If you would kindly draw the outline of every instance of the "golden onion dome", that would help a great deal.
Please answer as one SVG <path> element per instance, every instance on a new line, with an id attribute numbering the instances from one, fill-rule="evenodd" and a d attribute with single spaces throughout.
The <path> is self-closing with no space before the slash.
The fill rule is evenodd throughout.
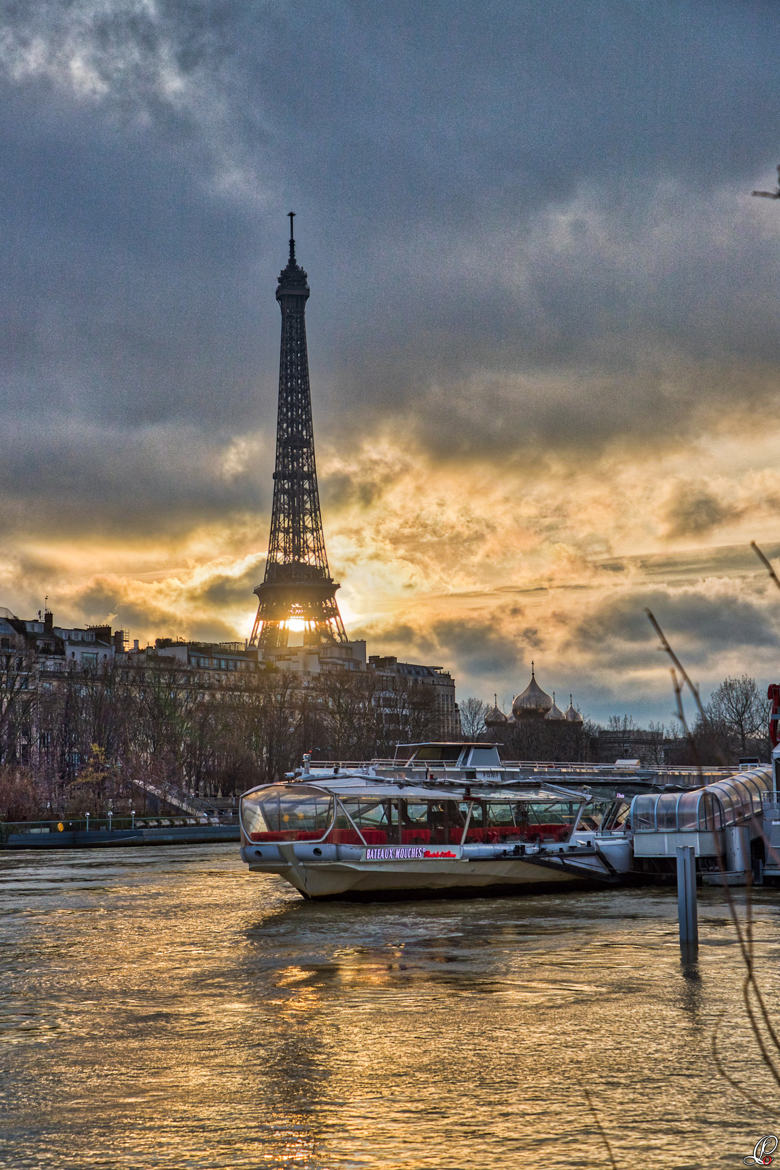
<path id="1" fill-rule="evenodd" d="M 555 692 L 553 692 L 553 701 L 552 706 L 545 716 L 546 720 L 562 721 L 566 721 L 566 716 L 562 710 L 557 705 L 555 698 Z"/>
<path id="2" fill-rule="evenodd" d="M 533 661 L 531 679 L 525 690 L 515 697 L 512 706 L 513 716 L 517 719 L 540 717 L 544 717 L 553 705 L 553 698 L 542 690 L 536 682 Z"/>
<path id="3" fill-rule="evenodd" d="M 574 708 L 572 695 L 570 693 L 570 703 L 569 707 L 565 713 L 565 719 L 570 722 L 583 723 L 583 716 Z"/>
<path id="4" fill-rule="evenodd" d="M 507 722 L 507 717 L 496 705 L 488 709 L 484 717 L 484 723 L 488 726 Z"/>

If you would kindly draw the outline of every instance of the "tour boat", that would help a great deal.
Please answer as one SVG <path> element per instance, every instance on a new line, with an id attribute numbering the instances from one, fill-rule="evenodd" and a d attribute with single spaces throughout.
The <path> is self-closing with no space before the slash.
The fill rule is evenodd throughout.
<path id="1" fill-rule="evenodd" d="M 630 833 L 622 824 L 628 805 L 620 796 L 599 823 L 585 815 L 590 793 L 558 785 L 475 775 L 408 777 L 401 767 L 386 775 L 371 767 L 315 769 L 306 762 L 303 769 L 285 782 L 258 786 L 240 798 L 241 853 L 251 871 L 279 875 L 307 898 L 378 898 L 463 896 L 618 883 L 629 878 L 632 860 Z"/>

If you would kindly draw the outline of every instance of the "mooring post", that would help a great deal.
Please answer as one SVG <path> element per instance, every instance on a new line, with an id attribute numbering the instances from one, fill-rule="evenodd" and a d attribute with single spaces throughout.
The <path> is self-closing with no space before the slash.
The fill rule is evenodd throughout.
<path id="1" fill-rule="evenodd" d="M 678 913 L 680 948 L 685 958 L 690 959 L 696 958 L 698 951 L 698 938 L 695 851 L 692 846 L 676 848 L 677 869 Z"/>

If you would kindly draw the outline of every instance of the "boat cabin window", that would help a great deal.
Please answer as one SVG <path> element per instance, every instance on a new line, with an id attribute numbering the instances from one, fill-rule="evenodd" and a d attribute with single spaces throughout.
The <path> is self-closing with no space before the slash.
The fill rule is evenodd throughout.
<path id="1" fill-rule="evenodd" d="M 530 802 L 525 806 L 529 823 L 561 823 L 573 820 L 580 805 L 578 801 L 549 801 L 545 802 Z"/>
<path id="2" fill-rule="evenodd" d="M 588 800 L 584 807 L 582 816 L 580 820 L 580 828 L 595 831 L 599 829 L 614 806 L 614 800 L 596 796 Z"/>
<path id="3" fill-rule="evenodd" d="M 486 805 L 486 820 L 487 824 L 496 826 L 513 825 L 520 823 L 527 822 L 527 806 L 506 802 L 497 803 L 491 802 Z"/>
<path id="4" fill-rule="evenodd" d="M 405 824 L 415 827 L 422 827 L 428 824 L 430 816 L 434 809 L 440 809 L 439 802 L 420 802 L 402 801 L 400 804 L 402 820 Z"/>
<path id="5" fill-rule="evenodd" d="M 241 800 L 241 821 L 245 831 L 251 840 L 284 839 L 303 839 L 302 834 L 309 838 L 323 836 L 333 822 L 334 802 L 331 795 L 320 790 L 304 786 L 273 785 L 247 794 Z"/>
<path id="6" fill-rule="evenodd" d="M 470 809 L 470 816 L 466 830 L 465 843 L 512 843 L 554 840 L 560 841 L 567 840 L 580 805 L 579 801 L 535 801 L 508 799 L 499 801 L 481 800 L 475 798 L 458 806 L 464 816 Z"/>
<path id="7" fill-rule="evenodd" d="M 397 844 L 459 843 L 462 836 L 468 804 L 442 798 L 426 800 L 419 798 L 389 797 L 374 801 L 364 798 L 343 797 L 337 801 L 334 837 L 335 843 L 356 844 L 361 840 L 370 845 L 390 843 Z"/>
<path id="8" fill-rule="evenodd" d="M 379 800 L 342 798 L 339 803 L 357 828 L 379 829 L 386 828 L 393 823 L 392 807 L 393 801 L 389 800 Z"/>
<path id="9" fill-rule="evenodd" d="M 496 767 L 500 765 L 500 758 L 498 750 L 495 746 L 491 745 L 484 748 L 475 747 L 471 748 L 467 763 L 472 767 Z"/>
<path id="10" fill-rule="evenodd" d="M 444 792 L 426 797 L 409 791 L 407 795 L 361 793 L 336 796 L 314 786 L 302 785 L 270 785 L 247 793 L 241 800 L 240 821 L 249 840 L 257 842 L 290 841 L 318 841 L 336 845 L 512 843 L 567 839 L 580 802 L 521 798 L 507 792 L 498 800 L 449 798 Z"/>
<path id="11" fill-rule="evenodd" d="M 463 751 L 463 744 L 432 744 L 420 746 L 414 753 L 413 763 L 439 763 L 456 765 Z"/>

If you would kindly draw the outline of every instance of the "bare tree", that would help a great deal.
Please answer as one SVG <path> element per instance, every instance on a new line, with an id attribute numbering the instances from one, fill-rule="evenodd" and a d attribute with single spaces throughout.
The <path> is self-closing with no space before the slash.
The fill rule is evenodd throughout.
<path id="1" fill-rule="evenodd" d="M 11 821 L 19 821 L 46 817 L 51 813 L 47 806 L 46 793 L 32 772 L 25 768 L 0 765 L 0 820 Z"/>
<path id="2" fill-rule="evenodd" d="M 269 782 L 278 779 L 301 760 L 301 727 L 300 679 L 288 671 L 270 670 L 254 677 L 252 681 L 252 690 L 247 692 L 242 721 L 245 737 L 257 770 L 257 782 Z"/>
<path id="3" fill-rule="evenodd" d="M 487 704 L 474 696 L 467 698 L 459 704 L 460 717 L 462 733 L 465 740 L 474 740 L 485 733 L 485 718 L 489 709 Z"/>
<path id="4" fill-rule="evenodd" d="M 739 676 L 731 676 L 724 679 L 712 694 L 709 702 L 705 707 L 705 715 L 715 733 L 719 733 L 730 749 L 744 753 L 766 748 L 769 708 L 768 701 L 760 692 L 754 678 L 744 674 Z"/>
<path id="5" fill-rule="evenodd" d="M 30 733 L 29 726 L 35 695 L 34 662 L 29 652 L 12 648 L 0 652 L 0 763 L 25 763 L 24 741 L 29 742 Z"/>
<path id="6" fill-rule="evenodd" d="M 333 759 L 349 759 L 354 760 L 370 758 L 376 754 L 378 730 L 381 720 L 377 699 L 379 690 L 375 676 L 343 671 L 334 671 L 320 677 L 311 692 L 314 708 L 314 726 L 318 728 L 320 750 Z"/>
<path id="7" fill-rule="evenodd" d="M 608 716 L 607 729 L 612 732 L 623 733 L 631 732 L 638 729 L 632 716 L 625 714 L 621 716 L 617 715 Z"/>

